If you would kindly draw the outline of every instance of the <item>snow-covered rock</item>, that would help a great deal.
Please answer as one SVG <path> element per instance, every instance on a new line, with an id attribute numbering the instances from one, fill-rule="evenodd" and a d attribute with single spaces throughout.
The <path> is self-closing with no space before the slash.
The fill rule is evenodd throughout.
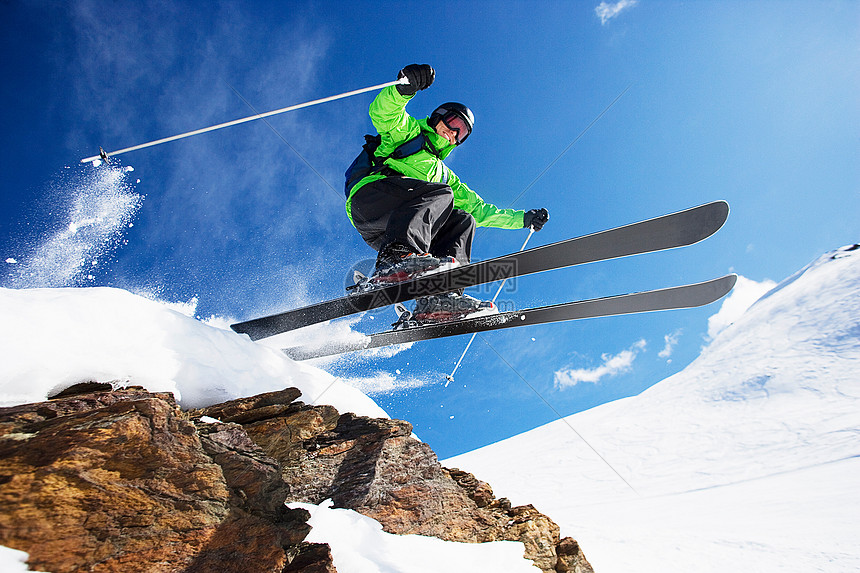
<path id="1" fill-rule="evenodd" d="M 308 526 L 283 508 L 283 501 L 323 503 L 327 497 L 358 511 L 320 509 L 315 539 L 330 544 L 339 570 L 388 571 L 473 570 L 478 562 L 497 571 L 535 570 L 532 559 L 547 571 L 556 571 L 558 526 L 529 506 L 516 508 L 494 497 L 486 483 L 479 496 L 440 466 L 433 451 L 414 437 L 409 423 L 390 419 L 368 396 L 321 370 L 291 361 L 276 350 L 186 316 L 187 311 L 112 288 L 0 289 L 0 316 L 5 327 L 0 335 L 4 356 L 0 368 L 0 544 L 28 551 L 31 564 L 59 570 L 86 568 L 97 562 L 107 571 L 151 570 L 153 563 L 177 571 L 191 561 L 202 570 L 228 552 L 236 562 L 223 571 L 283 569 L 288 555 L 298 552 L 311 570 L 332 560 L 331 553 L 303 542 Z M 575 541 L 566 539 L 564 557 L 587 564 Z M 386 549 L 355 545 L 356 527 Z M 0 555 L 12 568 L 26 557 L 10 550 Z M 403 538 L 379 531 L 384 525 L 388 532 L 414 534 Z"/>
<path id="2" fill-rule="evenodd" d="M 313 543 L 335 538 L 345 540 L 332 548 L 333 557 L 344 571 L 392 572 L 405 573 L 470 572 L 479 571 L 536 573 L 537 569 L 528 561 L 522 559 L 522 544 L 506 541 L 498 541 L 480 544 L 450 543 L 436 538 L 417 535 L 395 535 L 384 532 L 382 526 L 375 520 L 350 510 L 332 508 L 332 503 L 327 501 L 318 505 L 302 503 L 289 504 L 291 508 L 302 508 L 312 513 L 309 522 L 313 529 L 307 540 Z"/>
<path id="3" fill-rule="evenodd" d="M 85 381 L 109 382 L 119 386 L 138 385 L 154 392 L 172 392 L 183 407 L 199 407 L 289 387 L 300 388 L 305 403 L 332 405 L 340 411 L 375 417 L 387 417 L 386 413 L 367 396 L 320 369 L 289 360 L 278 351 L 252 342 L 246 337 L 202 323 L 162 304 L 119 288 L 0 289 L 0 314 L 3 324 L 0 334 L 3 359 L 0 363 L 0 407 L 41 401 L 66 387 Z"/>

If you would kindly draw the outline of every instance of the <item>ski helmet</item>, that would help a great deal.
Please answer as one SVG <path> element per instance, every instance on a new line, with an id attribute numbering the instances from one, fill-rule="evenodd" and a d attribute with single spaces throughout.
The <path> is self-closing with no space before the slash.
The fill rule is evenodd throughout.
<path id="1" fill-rule="evenodd" d="M 435 129 L 436 125 L 441 121 L 449 128 L 457 132 L 456 140 L 458 145 L 465 141 L 470 134 L 474 126 L 475 119 L 471 110 L 463 104 L 454 102 L 448 102 L 441 105 L 433 111 L 428 120 L 428 125 Z"/>

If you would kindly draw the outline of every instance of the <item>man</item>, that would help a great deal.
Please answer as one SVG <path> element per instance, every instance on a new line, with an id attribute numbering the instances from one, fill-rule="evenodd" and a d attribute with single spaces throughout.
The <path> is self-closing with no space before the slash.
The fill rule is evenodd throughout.
<path id="1" fill-rule="evenodd" d="M 402 281 L 443 266 L 470 263 L 472 242 L 476 226 L 486 226 L 510 229 L 529 227 L 540 230 L 550 217 L 546 209 L 521 210 L 501 209 L 486 202 L 466 185 L 442 161 L 469 137 L 474 126 L 474 115 L 465 105 L 452 102 L 442 104 L 426 119 L 414 119 L 405 110 L 406 105 L 416 93 L 429 87 L 435 79 L 435 71 L 427 64 L 410 64 L 400 71 L 399 78 L 407 77 L 408 83 L 387 87 L 380 92 L 370 106 L 370 117 L 382 140 L 375 153 L 378 163 L 371 173 L 356 183 L 350 192 L 346 204 L 347 214 L 365 241 L 379 253 L 371 283 L 381 285 Z M 416 320 L 435 320 L 464 315 L 488 305 L 459 292 L 416 300 Z"/>

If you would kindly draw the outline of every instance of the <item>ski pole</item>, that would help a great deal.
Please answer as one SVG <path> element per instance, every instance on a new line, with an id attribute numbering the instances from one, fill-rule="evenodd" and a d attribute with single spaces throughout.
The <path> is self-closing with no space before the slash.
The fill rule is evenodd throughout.
<path id="1" fill-rule="evenodd" d="M 160 139 L 110 152 L 106 152 L 102 147 L 98 155 L 81 159 L 81 163 L 87 163 L 100 159 L 107 161 L 108 157 L 157 145 L 243 123 L 268 117 L 275 115 L 341 99 L 366 92 L 378 90 L 390 86 L 401 84 L 408 84 L 408 79 L 404 77 L 397 80 L 315 100 L 231 121 Z"/>
<path id="2" fill-rule="evenodd" d="M 474 332 L 450 375 L 446 376 L 446 379 L 445 388 L 453 381 L 453 377 L 462 362 L 478 332 Z M 535 230 L 534 227 L 530 226 L 528 235 L 518 252 L 522 252 L 524 250 Z M 506 277 L 502 282 L 494 296 L 492 302 L 494 303 L 504 287 L 508 279 Z"/>

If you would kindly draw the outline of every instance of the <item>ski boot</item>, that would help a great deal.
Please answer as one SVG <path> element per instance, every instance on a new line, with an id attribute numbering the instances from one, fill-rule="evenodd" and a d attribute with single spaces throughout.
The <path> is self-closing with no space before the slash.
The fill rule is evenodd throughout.
<path id="1" fill-rule="evenodd" d="M 377 270 L 369 279 L 370 283 L 376 286 L 383 286 L 403 282 L 419 276 L 452 268 L 458 264 L 453 257 L 438 257 L 428 254 L 409 254 L 402 258 L 398 262 Z"/>
<path id="2" fill-rule="evenodd" d="M 427 296 L 416 299 L 415 309 L 411 312 L 410 320 L 420 324 L 443 322 L 465 318 L 478 313 L 498 313 L 498 309 L 493 302 L 480 300 L 471 296 L 454 292 Z"/>
<path id="3" fill-rule="evenodd" d="M 369 278 L 357 271 L 353 274 L 355 285 L 349 289 L 358 292 L 364 292 L 403 282 L 425 275 L 450 269 L 460 265 L 452 256 L 444 256 L 440 257 L 428 254 L 417 254 L 409 252 L 402 254 L 398 252 L 392 253 L 388 250 L 382 250 L 378 259 L 375 271 Z"/>

